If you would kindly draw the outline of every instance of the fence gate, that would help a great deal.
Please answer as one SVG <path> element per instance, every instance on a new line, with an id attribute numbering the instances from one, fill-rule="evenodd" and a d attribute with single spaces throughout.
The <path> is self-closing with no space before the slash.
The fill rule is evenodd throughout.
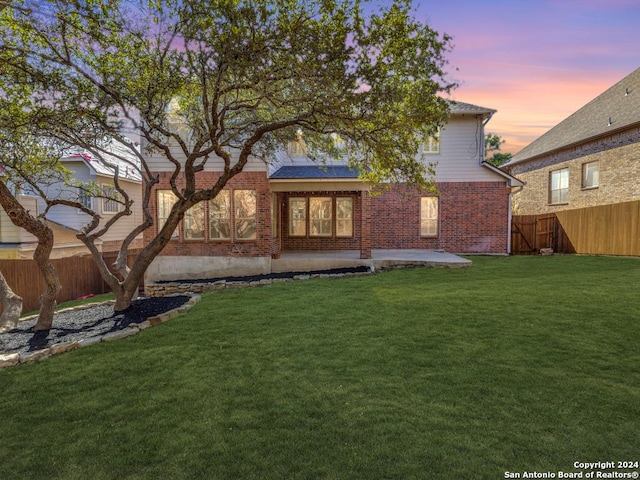
<path id="1" fill-rule="evenodd" d="M 545 214 L 543 215 L 518 215 L 512 217 L 511 242 L 511 246 L 512 254 L 537 254 L 543 248 L 551 248 L 557 250 L 557 242 L 558 232 L 556 214 Z"/>

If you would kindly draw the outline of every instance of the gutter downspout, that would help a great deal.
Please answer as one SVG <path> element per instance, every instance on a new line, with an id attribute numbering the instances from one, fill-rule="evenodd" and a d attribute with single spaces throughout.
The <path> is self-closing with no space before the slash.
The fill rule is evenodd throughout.
<path id="1" fill-rule="evenodd" d="M 510 187 L 508 206 L 508 223 L 507 228 L 508 226 L 507 239 L 507 254 L 511 256 L 512 250 L 511 240 L 512 236 L 512 197 L 514 193 L 518 193 L 523 190 L 524 185 L 520 185 L 515 187 Z M 514 188 L 519 189 L 514 191 Z"/>

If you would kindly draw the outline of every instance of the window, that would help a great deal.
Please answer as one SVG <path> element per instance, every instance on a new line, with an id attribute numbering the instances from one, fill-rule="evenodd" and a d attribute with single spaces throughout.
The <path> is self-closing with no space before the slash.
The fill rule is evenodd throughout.
<path id="1" fill-rule="evenodd" d="M 89 209 L 93 209 L 93 199 L 84 189 L 80 188 L 78 191 L 78 197 L 77 201 L 83 206 Z"/>
<path id="2" fill-rule="evenodd" d="M 231 211 L 230 204 L 230 192 L 227 190 L 221 190 L 215 198 L 209 201 L 209 239 L 216 240 L 230 239 L 231 235 L 231 219 L 230 215 Z"/>
<path id="3" fill-rule="evenodd" d="M 290 218 L 289 231 L 290 236 L 306 236 L 306 198 L 297 198 L 291 197 L 289 200 L 289 214 Z"/>
<path id="4" fill-rule="evenodd" d="M 184 239 L 189 240 L 204 240 L 205 236 L 205 210 L 204 203 L 200 202 L 185 212 L 183 219 L 183 231 Z"/>
<path id="5" fill-rule="evenodd" d="M 235 230 L 236 238 L 240 240 L 256 239 L 256 195 L 254 190 L 234 190 L 234 197 L 235 219 Z"/>
<path id="6" fill-rule="evenodd" d="M 550 204 L 560 204 L 568 202 L 569 178 L 569 169 L 567 168 L 562 169 L 550 172 L 549 201 Z"/>
<path id="7" fill-rule="evenodd" d="M 438 197 L 421 197 L 420 214 L 420 234 L 424 237 L 434 237 L 438 235 Z"/>
<path id="8" fill-rule="evenodd" d="M 582 164 L 582 188 L 584 189 L 597 188 L 599 185 L 599 162 L 597 161 Z"/>
<path id="9" fill-rule="evenodd" d="M 422 149 L 424 154 L 435 154 L 439 153 L 440 133 L 439 128 L 435 135 L 427 137 L 423 142 Z"/>
<path id="10" fill-rule="evenodd" d="M 272 194 L 271 199 L 271 218 L 272 238 L 278 238 L 279 234 L 279 207 L 278 198 L 276 194 Z"/>
<path id="11" fill-rule="evenodd" d="M 120 204 L 118 200 L 120 196 L 119 192 L 113 186 L 103 185 L 102 190 L 104 197 L 110 197 L 108 198 L 102 198 L 102 207 L 103 213 L 117 213 L 120 208 Z"/>
<path id="12" fill-rule="evenodd" d="M 158 190 L 157 218 L 158 226 L 158 231 L 160 231 L 166 222 L 173 206 L 177 199 L 176 195 L 172 191 L 168 190 Z M 177 238 L 177 229 L 173 232 L 172 238 Z"/>
<path id="13" fill-rule="evenodd" d="M 336 198 L 336 237 L 353 237 L 353 198 L 349 197 Z"/>
<path id="14" fill-rule="evenodd" d="M 328 237 L 332 235 L 332 198 L 328 197 L 311 197 L 309 200 L 309 224 L 310 236 L 315 236 Z"/>
<path id="15" fill-rule="evenodd" d="M 305 142 L 303 138 L 303 133 L 301 129 L 296 132 L 296 139 L 289 142 L 288 147 L 288 152 L 290 156 L 303 156 L 307 154 L 307 147 Z"/>

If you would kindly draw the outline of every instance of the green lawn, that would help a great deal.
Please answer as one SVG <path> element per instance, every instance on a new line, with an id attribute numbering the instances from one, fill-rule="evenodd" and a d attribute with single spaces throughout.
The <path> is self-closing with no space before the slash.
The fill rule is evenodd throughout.
<path id="1" fill-rule="evenodd" d="M 211 293 L 184 316 L 124 340 L 75 351 L 40 363 L 0 370 L 0 479 L 490 479 L 505 478 L 505 472 L 571 472 L 575 461 L 640 461 L 640 259 L 599 257 L 555 256 L 499 258 L 475 257 L 472 269 L 406 269 L 362 277 L 317 280 Z"/>

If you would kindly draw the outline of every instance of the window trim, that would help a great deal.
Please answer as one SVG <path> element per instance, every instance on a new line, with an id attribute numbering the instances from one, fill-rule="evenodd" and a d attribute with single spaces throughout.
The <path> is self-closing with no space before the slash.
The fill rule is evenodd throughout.
<path id="1" fill-rule="evenodd" d="M 354 196 L 340 195 L 333 198 L 335 198 L 334 206 L 335 204 L 335 238 L 354 238 L 355 234 L 354 215 L 354 207 L 355 205 Z M 350 220 L 351 226 L 351 235 L 340 235 L 338 232 L 338 221 L 346 219 L 338 219 L 338 201 L 346 199 L 350 200 L 351 204 L 351 218 L 345 220 Z"/>
<path id="2" fill-rule="evenodd" d="M 213 202 L 217 196 L 206 202 L 206 208 L 205 217 L 207 221 L 205 241 L 214 243 L 229 242 L 232 240 L 233 230 L 232 226 L 233 226 L 231 213 L 232 209 L 231 198 L 232 191 L 229 189 L 223 189 L 217 194 L 219 195 L 223 194 L 227 196 L 227 203 L 226 216 L 224 217 L 224 221 L 228 222 L 229 236 L 225 237 L 211 237 L 211 231 L 212 217 L 211 202 Z M 217 221 L 221 219 L 213 219 Z"/>
<path id="3" fill-rule="evenodd" d="M 107 214 L 116 214 L 120 212 L 122 207 L 122 204 L 115 200 L 104 197 L 114 194 L 119 197 L 120 193 L 116 189 L 115 187 L 107 184 L 101 184 L 102 195 L 106 196 L 101 198 L 101 207 L 102 213 Z M 111 205 L 115 205 L 115 210 L 107 209 L 107 205 Z"/>
<path id="4" fill-rule="evenodd" d="M 334 221 L 334 197 L 330 196 L 311 196 L 308 200 L 308 232 L 310 238 L 334 238 L 334 233 L 333 223 Z M 325 201 L 329 200 L 329 217 L 312 218 L 311 205 L 313 201 Z M 313 220 L 320 222 L 320 226 L 328 220 L 329 222 L 329 233 L 313 233 L 312 224 Z M 318 210 L 323 212 L 325 210 Z"/>
<path id="5" fill-rule="evenodd" d="M 438 127 L 435 135 L 427 136 L 429 137 L 424 138 L 421 144 L 422 153 L 425 155 L 436 155 L 440 153 L 440 140 L 441 134 L 440 127 Z M 435 145 L 430 145 L 433 143 Z"/>
<path id="6" fill-rule="evenodd" d="M 298 196 L 289 196 L 288 199 L 288 236 L 294 238 L 307 238 L 308 229 L 307 225 L 308 221 L 308 201 L 309 197 L 305 196 L 304 197 Z M 293 212 L 292 205 L 293 200 L 303 201 L 304 205 L 304 218 L 300 219 L 294 219 L 292 212 Z M 294 234 L 293 220 L 303 220 L 304 232 L 301 234 Z"/>
<path id="7" fill-rule="evenodd" d="M 258 240 L 258 234 L 257 230 L 258 222 L 258 195 L 256 189 L 250 189 L 242 188 L 233 190 L 233 202 L 232 206 L 233 212 L 233 242 L 249 242 Z M 252 216 L 248 217 L 239 217 L 238 212 L 238 208 L 236 204 L 236 194 L 239 192 L 246 192 L 244 191 L 253 192 L 254 202 L 254 211 Z M 238 218 L 245 220 L 253 221 L 253 237 L 244 238 L 246 237 L 241 238 L 238 234 Z"/>
<path id="8" fill-rule="evenodd" d="M 439 237 L 440 230 L 439 226 L 440 218 L 440 202 L 438 196 L 420 196 L 420 215 L 419 219 L 420 223 L 419 228 L 421 238 L 435 238 Z M 423 200 L 433 200 L 435 203 L 435 217 L 431 218 L 424 218 L 423 213 Z M 433 221 L 435 226 L 435 233 L 423 233 L 423 221 Z"/>
<path id="9" fill-rule="evenodd" d="M 569 169 L 567 166 L 562 168 L 549 171 L 548 196 L 548 205 L 564 205 L 569 203 Z M 562 180 L 562 173 L 566 172 L 566 187 L 556 188 L 558 189 L 553 189 L 553 178 L 554 174 L 560 174 L 560 183 Z M 562 191 L 566 191 L 565 198 L 562 198 L 562 193 L 557 201 L 553 202 L 553 193 Z"/>
<path id="10" fill-rule="evenodd" d="M 77 201 L 84 206 L 90 209 L 90 210 L 94 210 L 94 197 L 90 195 L 84 190 L 82 188 L 78 188 L 78 197 Z M 86 214 L 82 210 L 78 208 L 77 211 L 78 214 Z M 82 200 L 83 198 L 88 199 L 88 205 L 84 202 Z"/>
<path id="11" fill-rule="evenodd" d="M 581 183 L 582 190 L 591 190 L 599 188 L 599 160 L 593 160 L 595 161 L 586 162 L 582 164 Z M 597 168 L 596 172 L 597 174 L 597 180 L 595 184 L 591 185 L 586 185 L 587 176 L 586 172 L 588 165 L 595 165 Z"/>

